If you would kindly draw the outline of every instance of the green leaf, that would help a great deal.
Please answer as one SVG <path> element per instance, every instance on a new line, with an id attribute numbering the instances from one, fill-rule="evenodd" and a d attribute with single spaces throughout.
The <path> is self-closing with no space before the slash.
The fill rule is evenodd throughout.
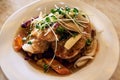
<path id="1" fill-rule="evenodd" d="M 70 8 L 69 7 L 65 7 L 65 10 L 69 12 L 70 12 Z"/>
<path id="2" fill-rule="evenodd" d="M 45 23 L 41 25 L 40 28 L 42 30 L 43 30 L 47 27 L 47 23 L 46 25 Z"/>
<path id="3" fill-rule="evenodd" d="M 33 42 L 29 41 L 26 43 L 32 45 L 32 43 Z"/>
<path id="4" fill-rule="evenodd" d="M 58 10 L 54 9 L 51 9 L 51 13 L 55 14 L 54 13 Z"/>
<path id="5" fill-rule="evenodd" d="M 74 8 L 73 11 L 77 13 L 79 12 L 77 8 Z"/>
<path id="6" fill-rule="evenodd" d="M 45 73 L 48 69 L 49 65 L 45 64 L 44 63 L 43 67 Z"/>
<path id="7" fill-rule="evenodd" d="M 79 34 L 77 33 L 73 33 L 72 36 L 75 37 Z"/>
<path id="8" fill-rule="evenodd" d="M 58 8 L 57 11 L 59 14 L 64 15 L 65 15 L 65 10 L 61 9 L 63 8 Z"/>
<path id="9" fill-rule="evenodd" d="M 39 24 L 36 24 L 36 29 L 40 29 L 40 28 Z"/>
<path id="10" fill-rule="evenodd" d="M 77 16 L 78 13 L 79 12 L 77 8 L 74 8 L 73 11 Z"/>
<path id="11" fill-rule="evenodd" d="M 87 39 L 86 41 L 86 45 L 90 46 L 92 41 L 91 39 Z"/>
<path id="12" fill-rule="evenodd" d="M 50 17 L 51 21 L 52 22 L 56 22 L 57 20 L 58 19 L 54 16 L 52 16 Z"/>
<path id="13" fill-rule="evenodd" d="M 51 21 L 49 17 L 46 17 L 45 20 L 46 22 L 50 23 Z"/>
<path id="14" fill-rule="evenodd" d="M 64 28 L 60 26 L 56 29 L 56 33 L 59 34 L 61 34 L 65 32 L 65 28 Z"/>

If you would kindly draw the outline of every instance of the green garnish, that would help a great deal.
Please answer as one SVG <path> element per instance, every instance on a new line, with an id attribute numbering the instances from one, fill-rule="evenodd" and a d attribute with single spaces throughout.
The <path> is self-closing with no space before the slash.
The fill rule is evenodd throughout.
<path id="1" fill-rule="evenodd" d="M 57 20 L 58 19 L 54 16 L 52 16 L 50 17 L 51 21 L 52 22 L 56 22 Z"/>
<path id="2" fill-rule="evenodd" d="M 79 12 L 77 8 L 74 8 L 73 11 L 75 14 L 79 14 L 77 13 Z"/>
<path id="3" fill-rule="evenodd" d="M 54 13 L 58 10 L 54 9 L 51 9 L 51 13 L 55 14 Z"/>
<path id="4" fill-rule="evenodd" d="M 57 12 L 60 14 L 65 15 L 64 11 L 65 13 L 64 9 L 60 8 L 56 8 L 58 9 L 51 9 L 51 13 L 55 14 Z"/>
<path id="5" fill-rule="evenodd" d="M 47 26 L 46 22 L 45 24 L 42 24 L 40 28 L 42 30 L 44 30 Z"/>
<path id="6" fill-rule="evenodd" d="M 60 8 L 58 8 L 57 11 L 59 14 L 62 14 L 62 9 Z"/>
<path id="7" fill-rule="evenodd" d="M 87 39 L 86 41 L 86 45 L 90 46 L 92 41 L 91 39 Z"/>
<path id="8" fill-rule="evenodd" d="M 36 29 L 40 29 L 40 28 L 39 24 L 36 24 Z"/>
<path id="9" fill-rule="evenodd" d="M 65 28 L 64 28 L 60 26 L 56 29 L 56 33 L 59 34 L 61 34 L 65 32 Z"/>
<path id="10" fill-rule="evenodd" d="M 29 41 L 26 43 L 32 45 L 32 43 L 33 42 Z"/>
<path id="11" fill-rule="evenodd" d="M 49 17 L 46 17 L 45 20 L 46 22 L 50 23 L 51 21 Z"/>
<path id="12" fill-rule="evenodd" d="M 47 72 L 49 65 L 45 64 L 43 66 L 44 72 Z"/>
<path id="13" fill-rule="evenodd" d="M 64 27 L 60 26 L 56 29 L 56 33 L 60 35 L 60 40 L 67 39 L 70 35 L 66 30 Z"/>
<path id="14" fill-rule="evenodd" d="M 61 10 L 60 9 L 62 8 L 57 8 L 55 9 L 51 9 L 51 13 L 53 13 L 53 14 L 57 12 L 60 14 L 61 14 Z"/>
<path id="15" fill-rule="evenodd" d="M 65 15 L 65 11 L 61 8 L 58 8 L 57 11 L 59 14 Z"/>
<path id="16" fill-rule="evenodd" d="M 77 33 L 72 33 L 72 36 L 75 37 L 79 34 Z"/>
<path id="17" fill-rule="evenodd" d="M 59 8 L 51 9 L 51 13 L 45 16 L 44 17 L 44 18 L 39 20 L 38 18 L 38 21 L 35 26 L 37 29 L 43 30 L 49 27 L 47 26 L 50 25 L 50 28 L 55 22 L 59 21 L 59 17 L 60 19 L 63 18 L 70 18 L 70 19 L 76 16 L 79 12 L 77 8 L 71 8 L 67 7 L 63 8 L 61 7 Z M 62 29 L 57 28 L 59 29 L 57 30 L 55 31 L 57 32 L 61 32 Z M 61 27 L 60 26 L 60 28 L 61 28 Z M 64 31 L 64 30 L 63 29 L 63 31 Z"/>
<path id="18" fill-rule="evenodd" d="M 68 12 L 70 12 L 70 8 L 69 7 L 65 7 L 65 10 Z"/>

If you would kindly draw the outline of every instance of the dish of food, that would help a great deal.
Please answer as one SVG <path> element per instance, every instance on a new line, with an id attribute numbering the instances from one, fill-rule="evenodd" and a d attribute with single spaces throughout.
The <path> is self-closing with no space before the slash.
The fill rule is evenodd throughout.
<path id="1" fill-rule="evenodd" d="M 13 14 L 4 24 L 0 33 L 0 41 L 1 45 L 0 50 L 2 54 L 0 54 L 0 64 L 2 69 L 9 80 L 54 80 L 58 79 L 63 80 L 106 80 L 110 78 L 116 67 L 118 62 L 119 56 L 119 43 L 118 38 L 112 24 L 106 16 L 99 11 L 92 7 L 78 0 L 55 0 L 57 1 L 49 0 L 39 0 L 41 1 L 36 1 L 24 7 Z M 67 9 L 69 13 L 64 13 L 64 11 L 67 12 Z M 54 74 L 49 73 L 53 72 Z M 35 44 L 35 48 L 33 47 Z M 97 51 L 96 53 L 96 49 L 98 49 Z M 57 66 L 53 66 L 57 64 Z M 75 25 L 74 26 L 69 25 Z"/>
<path id="2" fill-rule="evenodd" d="M 49 14 L 40 12 L 39 16 L 37 18 L 33 18 L 23 23 L 22 23 L 21 27 L 18 32 L 14 40 L 13 45 L 14 49 L 18 52 L 22 51 L 25 56 L 25 59 L 30 61 L 34 61 L 34 63 L 40 66 L 44 69 L 44 72 L 48 72 L 50 69 L 51 68 L 56 72 L 59 74 L 64 75 L 66 75 L 74 72 L 72 71 L 83 66 L 89 62 L 90 61 L 94 59 L 98 45 L 98 43 L 96 37 L 96 33 L 95 29 L 90 22 L 89 17 L 85 12 L 81 11 L 80 12 L 77 8 L 63 7 L 58 7 L 56 4 L 55 6 L 56 8 L 51 9 Z"/>

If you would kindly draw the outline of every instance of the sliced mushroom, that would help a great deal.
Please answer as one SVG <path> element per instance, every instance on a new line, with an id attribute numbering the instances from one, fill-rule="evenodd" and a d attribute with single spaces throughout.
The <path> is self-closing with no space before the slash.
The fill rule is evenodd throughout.
<path id="1" fill-rule="evenodd" d="M 85 55 L 88 56 L 95 56 L 97 50 L 98 44 L 97 40 L 95 39 L 94 39 L 90 46 L 89 46 L 87 51 L 86 49 Z"/>
<path id="2" fill-rule="evenodd" d="M 82 56 L 84 57 L 80 57 L 74 64 L 74 67 L 77 68 L 78 66 L 78 68 L 83 66 L 90 60 L 94 58 L 91 56 Z"/>

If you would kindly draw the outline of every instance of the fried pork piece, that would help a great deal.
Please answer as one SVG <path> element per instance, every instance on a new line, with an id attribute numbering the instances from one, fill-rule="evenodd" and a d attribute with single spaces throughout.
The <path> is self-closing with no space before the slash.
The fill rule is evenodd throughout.
<path id="1" fill-rule="evenodd" d="M 51 65 L 49 66 L 59 74 L 64 75 L 66 75 L 71 73 L 71 72 L 68 68 L 64 66 L 58 61 L 54 59 Z M 50 63 L 52 59 L 44 59 L 45 62 L 48 66 L 49 64 Z"/>
<path id="2" fill-rule="evenodd" d="M 49 42 L 55 41 L 56 39 L 54 34 L 51 29 L 48 28 L 46 31 L 42 32 L 43 33 L 38 36 L 38 37 L 43 40 L 45 40 Z"/>
<path id="3" fill-rule="evenodd" d="M 91 24 L 84 24 L 84 26 L 86 26 L 84 29 L 85 32 L 91 34 L 92 28 Z"/>
<path id="4" fill-rule="evenodd" d="M 32 54 L 43 53 L 48 49 L 49 45 L 49 43 L 47 41 L 35 39 L 31 39 L 33 40 L 30 40 L 22 46 L 22 48 L 23 50 L 31 53 Z"/>
<path id="5" fill-rule="evenodd" d="M 26 41 L 27 43 L 25 43 L 22 47 L 23 50 L 29 52 L 33 54 L 40 53 L 44 53 L 49 47 L 49 43 L 53 41 L 55 41 L 56 37 L 55 39 L 55 36 L 50 28 L 44 29 L 46 30 L 41 30 L 34 28 L 31 33 L 30 35 L 31 35 L 30 39 L 31 38 L 30 40 Z M 29 43 L 27 42 L 31 42 L 31 44 L 27 44 Z"/>
<path id="6" fill-rule="evenodd" d="M 44 30 L 33 29 L 33 32 L 32 30 L 31 35 L 39 39 L 44 40 L 50 42 L 57 40 L 56 39 L 56 38 L 53 32 L 50 28 L 48 28 Z M 59 36 L 57 35 L 56 33 L 57 37 Z M 54 29 L 55 31 L 55 28 Z"/>
<path id="7" fill-rule="evenodd" d="M 64 45 L 66 41 L 65 40 L 61 41 L 59 41 L 57 46 L 57 50 L 55 54 L 56 56 L 62 59 L 70 59 L 74 57 L 78 54 L 79 54 L 81 49 L 85 46 L 86 42 L 85 37 L 83 37 L 79 40 L 78 41 L 70 50 L 68 50 L 62 45 Z M 55 43 L 52 43 L 52 48 L 55 49 Z"/>

